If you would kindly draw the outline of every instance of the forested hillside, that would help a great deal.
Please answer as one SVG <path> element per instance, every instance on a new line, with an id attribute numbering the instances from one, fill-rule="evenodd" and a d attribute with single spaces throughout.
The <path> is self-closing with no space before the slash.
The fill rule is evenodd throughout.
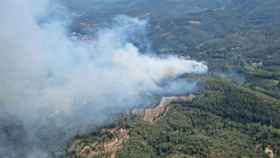
<path id="1" fill-rule="evenodd" d="M 117 122 L 112 125 L 107 127 L 107 129 L 123 129 L 127 130 L 127 138 L 123 141 L 116 133 L 104 130 L 104 128 L 87 136 L 77 137 L 73 146 L 68 149 L 68 156 L 73 158 L 80 157 L 110 157 L 111 151 L 105 145 L 100 148 L 95 148 L 95 144 L 102 143 L 106 144 L 115 139 L 122 140 L 122 144 L 114 157 L 126 158 L 129 157 L 142 158 L 147 157 L 196 157 L 207 158 L 248 157 L 265 157 L 265 148 L 272 146 L 274 154 L 278 157 L 280 142 L 279 117 L 280 101 L 259 92 L 254 91 L 242 86 L 237 86 L 227 80 L 219 78 L 212 78 L 203 81 L 205 89 L 202 93 L 198 94 L 191 100 L 176 100 L 168 104 L 168 110 L 163 113 L 158 120 L 151 122 L 144 121 L 141 115 L 129 115 L 121 117 Z M 85 148 L 89 148 L 87 152 L 81 153 Z M 98 153 L 91 155 L 92 150 Z"/>
<path id="2" fill-rule="evenodd" d="M 168 104 L 166 109 L 161 112 L 158 118 L 151 122 L 145 120 L 141 114 L 133 113 L 122 116 L 113 123 L 85 136 L 77 136 L 66 150 L 69 158 L 95 157 L 140 158 L 228 158 L 232 157 L 245 158 L 280 157 L 280 0 L 252 0 L 210 1 L 170 1 L 166 0 L 149 2 L 144 0 L 140 1 L 127 2 L 129 7 L 118 3 L 113 8 L 93 11 L 88 16 L 80 17 L 79 21 L 87 18 L 87 22 L 95 21 L 102 24 L 102 20 L 90 15 L 103 15 L 126 14 L 149 19 L 148 37 L 151 44 L 142 46 L 142 49 L 148 49 L 160 55 L 173 54 L 205 61 L 209 67 L 209 74 L 200 76 L 192 76 L 199 80 L 199 90 L 194 92 L 192 100 L 174 100 Z M 75 24 L 76 31 L 83 33 L 82 29 Z M 117 148 L 107 149 L 117 144 Z M 125 137 L 121 134 L 123 130 L 125 130 Z"/>

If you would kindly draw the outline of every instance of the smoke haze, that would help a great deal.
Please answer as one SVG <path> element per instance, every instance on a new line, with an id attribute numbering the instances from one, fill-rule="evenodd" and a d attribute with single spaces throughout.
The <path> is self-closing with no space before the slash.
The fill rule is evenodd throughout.
<path id="1" fill-rule="evenodd" d="M 161 87 L 158 83 L 165 79 L 169 79 L 187 73 L 207 73 L 207 66 L 200 62 L 180 58 L 173 56 L 162 58 L 142 54 L 129 39 L 139 32 L 144 32 L 147 21 L 125 16 L 119 16 L 115 18 L 113 24 L 107 28 L 100 28 L 93 40 L 89 41 L 83 41 L 67 35 L 67 26 L 68 20 L 57 18 L 53 19 L 45 16 L 51 14 L 49 10 L 67 14 L 64 10 L 57 10 L 49 1 L 23 0 L 9 0 L 0 2 L 0 18 L 1 22 L 0 31 L 0 104 L 0 157 L 8 158 L 29 157 L 36 158 L 51 157 L 50 152 L 59 151 L 64 148 L 62 145 L 74 135 L 80 132 L 85 132 L 92 127 L 101 124 L 115 114 L 122 112 L 139 105 L 147 105 L 151 103 L 147 96 L 154 93 L 164 94 L 166 91 L 171 94 L 179 91 L 186 92 L 190 91 L 195 87 L 195 83 L 184 81 L 175 82 L 166 87 Z"/>

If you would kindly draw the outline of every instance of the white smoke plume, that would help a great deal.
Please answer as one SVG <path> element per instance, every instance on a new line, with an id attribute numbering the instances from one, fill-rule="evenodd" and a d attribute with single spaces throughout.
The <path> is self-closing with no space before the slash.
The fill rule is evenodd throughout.
<path id="1" fill-rule="evenodd" d="M 95 38 L 91 41 L 83 41 L 68 37 L 64 21 L 53 20 L 46 20 L 46 22 L 39 22 L 41 17 L 47 15 L 49 1 L 23 0 L 5 0 L 0 2 L 0 74 L 0 157 L 8 158 L 29 157 L 52 157 L 49 152 L 57 150 L 65 142 L 78 131 L 82 131 L 101 123 L 114 114 L 127 110 L 137 105 L 150 104 L 149 100 L 144 96 L 153 93 L 158 93 L 166 91 L 157 83 L 163 80 L 187 73 L 207 73 L 207 66 L 200 62 L 180 58 L 173 56 L 162 58 L 142 54 L 128 39 L 136 32 L 145 30 L 146 21 L 124 16 L 117 17 L 114 24 L 107 28 L 100 28 Z M 182 86 L 186 86 L 184 91 L 191 91 L 195 84 L 187 82 L 179 82 L 170 84 L 168 92 L 176 92 Z"/>

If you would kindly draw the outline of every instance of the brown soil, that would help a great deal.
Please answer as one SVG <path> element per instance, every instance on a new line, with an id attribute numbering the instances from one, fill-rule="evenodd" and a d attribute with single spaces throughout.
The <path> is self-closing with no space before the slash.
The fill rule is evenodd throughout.
<path id="1" fill-rule="evenodd" d="M 123 148 L 123 144 L 129 137 L 128 130 L 126 129 L 121 128 L 117 129 L 113 129 L 105 130 L 111 133 L 114 137 L 113 139 L 101 141 L 94 144 L 91 144 L 85 145 L 82 147 L 77 147 L 79 143 L 79 142 L 73 144 L 74 147 L 72 148 L 75 148 L 75 155 L 78 157 L 89 158 L 93 158 L 102 155 L 102 157 L 115 158 L 118 151 L 119 151 Z"/>
<path id="2" fill-rule="evenodd" d="M 191 100 L 195 97 L 192 95 L 188 96 L 179 96 L 167 97 L 163 97 L 160 102 L 159 105 L 153 108 L 148 108 L 143 111 L 143 112 L 144 113 L 143 120 L 151 123 L 153 123 L 160 119 L 159 118 L 167 112 L 169 108 L 168 105 L 172 103 L 173 102 L 179 101 L 183 101 L 187 102 L 188 101 L 193 101 Z"/>
<path id="3" fill-rule="evenodd" d="M 265 149 L 265 153 L 267 158 L 274 158 L 274 156 L 273 147 L 270 145 L 268 145 Z"/>

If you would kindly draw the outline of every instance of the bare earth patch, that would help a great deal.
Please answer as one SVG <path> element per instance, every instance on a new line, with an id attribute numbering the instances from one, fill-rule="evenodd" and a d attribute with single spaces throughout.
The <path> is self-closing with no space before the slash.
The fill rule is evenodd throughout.
<path id="1" fill-rule="evenodd" d="M 132 114 L 133 113 L 139 115 L 143 115 L 143 120 L 150 123 L 153 123 L 160 119 L 160 117 L 164 115 L 169 109 L 169 105 L 173 102 L 183 101 L 184 102 L 188 102 L 192 101 L 195 96 L 194 95 L 190 95 L 188 96 L 179 96 L 163 97 L 160 102 L 156 107 L 151 108 L 147 108 L 141 111 L 139 110 L 133 110 Z"/>
<path id="2" fill-rule="evenodd" d="M 90 144 L 85 144 L 78 141 L 75 143 L 75 141 L 70 149 L 74 150 L 75 153 L 74 153 L 76 157 L 88 158 L 92 158 L 100 156 L 105 157 L 111 158 L 115 158 L 118 151 L 119 151 L 123 148 L 123 144 L 129 137 L 129 131 L 126 129 L 121 128 L 118 128 L 114 129 L 108 129 L 105 131 L 110 132 L 113 136 L 113 138 L 108 140 L 104 140 L 99 142 L 97 142 Z"/>

